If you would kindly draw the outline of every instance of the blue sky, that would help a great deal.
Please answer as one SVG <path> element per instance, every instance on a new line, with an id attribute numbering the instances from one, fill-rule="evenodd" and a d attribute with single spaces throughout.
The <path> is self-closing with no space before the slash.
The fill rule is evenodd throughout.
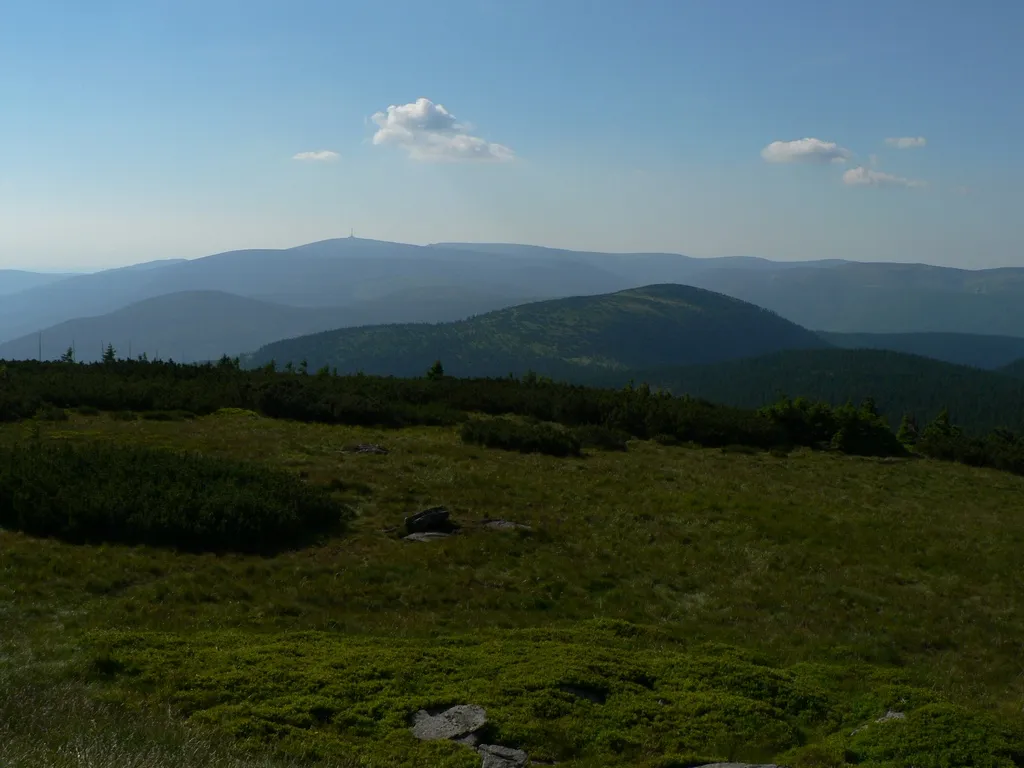
<path id="1" fill-rule="evenodd" d="M 344 234 L 419 243 L 447 240 L 509 241 L 598 250 L 662 250 L 705 256 L 748 254 L 780 259 L 828 258 L 913 261 L 968 267 L 1024 265 L 1023 147 L 1024 3 L 1001 0 L 817 0 L 392 0 L 385 2 L 291 0 L 7 0 L 0 7 L 0 267 L 42 268 L 109 265 L 251 247 L 283 247 Z"/>

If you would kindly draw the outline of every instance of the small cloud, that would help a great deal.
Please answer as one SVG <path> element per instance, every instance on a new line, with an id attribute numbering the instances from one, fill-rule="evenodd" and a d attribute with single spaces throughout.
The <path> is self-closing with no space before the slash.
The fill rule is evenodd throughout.
<path id="1" fill-rule="evenodd" d="M 885 139 L 885 145 L 898 149 L 904 149 L 921 148 L 927 145 L 927 141 L 925 137 L 894 137 Z"/>
<path id="2" fill-rule="evenodd" d="M 765 161 L 773 163 L 805 163 L 818 164 L 841 163 L 845 162 L 853 155 L 849 150 L 833 142 L 829 142 L 814 138 L 804 138 L 790 141 L 775 141 L 761 150 L 761 155 Z"/>
<path id="3" fill-rule="evenodd" d="M 879 157 L 875 154 L 870 154 L 869 157 L 869 165 L 876 168 L 879 164 Z"/>
<path id="4" fill-rule="evenodd" d="M 379 127 L 372 140 L 375 145 L 399 147 L 407 151 L 411 159 L 423 161 L 472 161 L 507 162 L 515 158 L 514 152 L 507 146 L 487 141 L 470 133 L 473 127 L 459 121 L 442 105 L 425 98 L 419 98 L 415 102 L 403 105 L 391 105 L 384 111 L 375 113 L 370 119 Z"/>
<path id="5" fill-rule="evenodd" d="M 842 179 L 844 184 L 851 186 L 905 187 L 912 188 L 921 188 L 927 186 L 926 182 L 902 177 L 874 170 L 862 166 L 847 170 L 843 175 Z"/>
<path id="6" fill-rule="evenodd" d="M 331 162 L 338 160 L 340 156 L 336 151 L 325 150 L 313 151 L 300 152 L 294 155 L 292 159 L 300 161 Z"/>

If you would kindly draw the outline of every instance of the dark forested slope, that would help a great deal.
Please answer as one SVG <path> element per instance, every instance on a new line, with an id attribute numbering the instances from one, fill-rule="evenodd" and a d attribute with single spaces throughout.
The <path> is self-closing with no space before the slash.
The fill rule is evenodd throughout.
<path id="1" fill-rule="evenodd" d="M 666 388 L 676 394 L 689 394 L 736 406 L 757 407 L 776 401 L 782 395 L 820 399 L 835 404 L 872 397 L 883 414 L 895 425 L 904 413 L 914 414 L 921 422 L 932 420 L 943 407 L 948 407 L 955 421 L 976 434 L 1004 426 L 1019 431 L 1024 429 L 1024 382 L 1007 375 L 891 351 L 825 349 L 787 351 L 752 359 L 730 361 L 717 364 L 635 372 L 635 380 Z"/>
<path id="2" fill-rule="evenodd" d="M 835 346 L 850 349 L 881 349 L 923 356 L 951 363 L 987 369 L 998 369 L 1024 356 L 1024 337 L 955 333 L 897 333 L 893 334 L 820 332 L 820 336 Z"/>

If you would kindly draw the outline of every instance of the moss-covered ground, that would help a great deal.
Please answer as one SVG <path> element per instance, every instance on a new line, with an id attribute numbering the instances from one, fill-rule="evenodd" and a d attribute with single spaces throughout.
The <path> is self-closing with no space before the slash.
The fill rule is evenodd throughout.
<path id="1" fill-rule="evenodd" d="M 0 765 L 104 766 L 100 733 L 125 749 L 117 765 L 239 765 L 478 766 L 480 758 L 457 744 L 417 744 L 405 728 L 416 709 L 472 702 L 488 708 L 490 739 L 567 766 L 684 766 L 715 760 L 778 760 L 801 766 L 1024 766 L 1024 568 L 1024 478 L 919 459 L 858 459 L 804 450 L 786 455 L 672 447 L 634 440 L 626 453 L 587 450 L 579 459 L 523 455 L 462 444 L 455 428 L 420 428 L 392 431 L 296 424 L 236 412 L 183 421 L 119 420 L 103 414 L 50 423 L 21 423 L 0 427 L 0 443 L 31 440 L 109 441 L 200 452 L 284 468 L 329 489 L 356 512 L 345 532 L 278 556 L 191 554 L 146 546 L 80 545 L 0 531 Z M 446 505 L 464 529 L 448 540 L 418 545 L 400 540 L 402 517 L 436 503 Z M 495 532 L 474 525 L 489 517 L 529 524 L 533 531 Z M 386 456 L 344 452 L 351 444 L 373 442 L 390 449 Z M 72 732 L 87 743 L 75 754 L 60 751 Z M 890 708 L 907 716 L 875 723 Z"/>

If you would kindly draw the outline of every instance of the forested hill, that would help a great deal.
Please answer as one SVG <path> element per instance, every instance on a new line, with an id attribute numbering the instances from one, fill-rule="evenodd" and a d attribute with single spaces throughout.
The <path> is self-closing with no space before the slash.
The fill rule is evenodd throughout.
<path id="1" fill-rule="evenodd" d="M 880 349 L 925 356 L 946 362 L 993 370 L 1024 357 L 1024 337 L 960 333 L 842 333 L 820 332 L 821 336 L 833 346 L 850 349 Z"/>
<path id="2" fill-rule="evenodd" d="M 828 345 L 817 335 L 759 307 L 723 295 L 688 286 L 665 284 L 594 296 L 584 296 L 525 304 L 453 323 L 433 325 L 389 325 L 339 330 L 275 342 L 244 358 L 245 365 L 300 363 L 304 359 L 310 368 L 335 367 L 340 371 L 403 376 L 420 375 L 434 360 L 441 359 L 448 373 L 459 376 L 500 376 L 529 369 L 555 376 L 572 378 L 576 372 L 592 369 L 620 370 L 639 367 L 706 363 L 765 354 L 785 349 L 822 348 Z"/>
<path id="3" fill-rule="evenodd" d="M 634 380 L 669 389 L 675 394 L 688 394 L 735 406 L 758 407 L 778 400 L 781 395 L 819 399 L 838 405 L 850 399 L 857 403 L 866 397 L 873 397 L 881 413 L 895 426 L 904 413 L 914 414 L 920 422 L 931 421 L 943 407 L 948 407 L 954 421 L 976 435 L 1002 426 L 1018 431 L 1024 428 L 1024 382 L 1007 375 L 891 351 L 826 349 L 787 351 L 752 359 L 730 361 L 711 365 L 672 368 L 634 372 Z"/>
<path id="4" fill-rule="evenodd" d="M 1001 368 L 1000 372 L 1011 376 L 1024 379 L 1024 358 L 1021 358 Z"/>

